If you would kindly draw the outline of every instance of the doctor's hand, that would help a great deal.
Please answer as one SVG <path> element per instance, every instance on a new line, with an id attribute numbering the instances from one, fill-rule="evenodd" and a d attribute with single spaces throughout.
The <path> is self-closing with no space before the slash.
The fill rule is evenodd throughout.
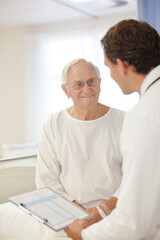
<path id="1" fill-rule="evenodd" d="M 74 240 L 82 240 L 81 235 L 81 231 L 85 228 L 85 224 L 84 221 L 77 219 L 73 221 L 73 223 L 67 228 L 63 230 L 66 232 L 67 236 L 73 239 Z"/>

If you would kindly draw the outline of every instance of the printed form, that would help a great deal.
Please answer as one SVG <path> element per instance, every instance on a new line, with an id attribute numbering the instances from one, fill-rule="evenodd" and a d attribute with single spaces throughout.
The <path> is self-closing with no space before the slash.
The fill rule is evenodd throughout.
<path id="1" fill-rule="evenodd" d="M 33 191 L 29 192 L 8 198 L 10 199 L 8 200 L 15 204 L 20 208 L 37 219 L 38 221 L 42 222 L 56 231 L 59 231 L 65 228 L 70 225 L 73 221 L 75 218 L 84 219 L 91 217 L 91 214 L 81 208 L 73 203 L 67 200 L 60 196 L 59 195 L 48 188 L 43 188 Z"/>

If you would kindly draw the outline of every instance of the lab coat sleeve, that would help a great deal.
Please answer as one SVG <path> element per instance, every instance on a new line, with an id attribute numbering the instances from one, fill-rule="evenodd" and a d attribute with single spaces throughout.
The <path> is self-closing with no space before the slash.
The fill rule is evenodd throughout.
<path id="1" fill-rule="evenodd" d="M 42 133 L 39 141 L 38 148 L 37 158 L 36 175 L 35 182 L 36 180 L 36 187 L 39 188 L 48 187 L 53 190 L 55 191 L 65 198 L 71 201 L 75 200 L 70 196 L 67 193 L 63 187 L 60 181 L 59 176 L 61 169 L 59 163 L 57 159 L 56 148 L 56 142 L 54 134 L 54 131 L 50 125 L 49 120 L 44 124 L 44 125 Z"/>
<path id="2" fill-rule="evenodd" d="M 160 196 L 160 189 L 159 185 L 160 181 L 160 153 L 159 148 L 160 138 L 160 134 L 157 134 L 157 131 L 160 132 L 160 122 L 152 117 L 131 114 L 128 121 L 126 117 L 122 138 L 122 151 L 124 159 L 123 166 L 123 174 L 117 206 L 115 210 L 113 210 L 111 214 L 98 223 L 94 224 L 86 229 L 82 231 L 83 240 L 96 240 L 94 239 L 103 240 L 132 240 L 143 239 L 150 234 L 153 230 L 160 222 L 160 206 L 159 202 Z"/>
<path id="3" fill-rule="evenodd" d="M 113 197 L 114 197 L 118 198 L 120 190 L 120 188 L 119 186 L 113 195 Z"/>

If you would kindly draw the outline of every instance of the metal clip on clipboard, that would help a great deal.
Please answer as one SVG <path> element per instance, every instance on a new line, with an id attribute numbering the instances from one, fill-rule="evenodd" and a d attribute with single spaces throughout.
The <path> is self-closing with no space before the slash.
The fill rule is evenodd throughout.
<path id="1" fill-rule="evenodd" d="M 37 221 L 44 224 L 48 222 L 48 219 L 44 218 L 43 220 L 41 217 L 37 216 L 28 210 L 27 209 L 25 204 L 24 203 L 20 203 L 18 207 L 24 211 L 28 214 L 35 218 L 37 220 L 39 220 Z"/>

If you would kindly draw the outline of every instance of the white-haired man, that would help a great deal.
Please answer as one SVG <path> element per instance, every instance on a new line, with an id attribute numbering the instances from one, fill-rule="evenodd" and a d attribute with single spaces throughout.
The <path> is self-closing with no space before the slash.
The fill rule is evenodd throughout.
<path id="1" fill-rule="evenodd" d="M 90 221 L 100 220 L 102 218 L 95 207 L 107 199 L 108 215 L 115 206 L 117 201 L 118 189 L 120 184 L 122 173 L 121 169 L 122 163 L 122 158 L 120 150 L 120 135 L 124 118 L 124 112 L 120 110 L 114 109 L 100 103 L 99 102 L 100 86 L 101 82 L 100 73 L 97 67 L 90 62 L 83 59 L 76 59 L 65 66 L 63 71 L 62 78 L 63 83 L 62 87 L 67 97 L 72 99 L 73 105 L 66 109 L 52 114 L 45 122 L 39 143 L 37 160 L 36 181 L 37 188 L 48 187 L 54 190 L 67 199 L 77 204 L 86 209 L 94 208 L 89 211 L 98 213 Z M 51 235 L 57 234 L 52 231 Z M 67 235 L 63 232 L 64 236 Z"/>

